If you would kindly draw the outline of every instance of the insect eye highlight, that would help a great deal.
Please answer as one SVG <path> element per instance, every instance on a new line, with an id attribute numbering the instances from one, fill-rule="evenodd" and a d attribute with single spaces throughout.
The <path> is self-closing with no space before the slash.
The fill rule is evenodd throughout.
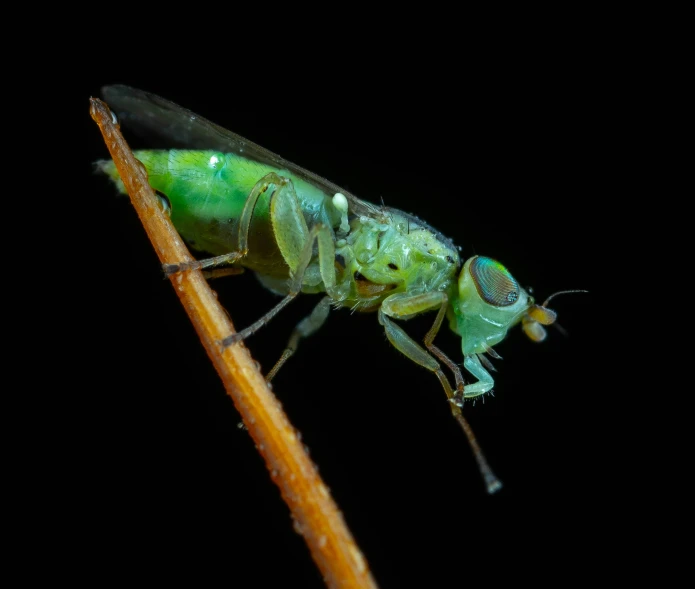
<path id="1" fill-rule="evenodd" d="M 470 273 L 480 297 L 486 302 L 497 307 L 504 307 L 512 305 L 519 299 L 520 291 L 518 283 L 503 265 L 490 258 L 479 256 L 470 263 Z"/>

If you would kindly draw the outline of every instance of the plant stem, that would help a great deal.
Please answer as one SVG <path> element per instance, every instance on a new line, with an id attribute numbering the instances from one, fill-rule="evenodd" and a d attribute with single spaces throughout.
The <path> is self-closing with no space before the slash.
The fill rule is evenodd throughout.
<path id="1" fill-rule="evenodd" d="M 329 588 L 377 588 L 366 562 L 350 533 L 338 508 L 305 451 L 303 445 L 244 345 L 236 344 L 223 349 L 218 343 L 235 331 L 200 270 L 189 270 L 171 275 L 170 279 L 229 395 L 232 399 L 282 495 L 290 509 L 295 522 L 295 528 L 303 536 Z M 90 114 L 99 127 L 133 204 L 162 264 L 174 264 L 194 260 L 148 184 L 146 170 L 134 157 L 105 103 L 98 99 L 91 98 Z"/>

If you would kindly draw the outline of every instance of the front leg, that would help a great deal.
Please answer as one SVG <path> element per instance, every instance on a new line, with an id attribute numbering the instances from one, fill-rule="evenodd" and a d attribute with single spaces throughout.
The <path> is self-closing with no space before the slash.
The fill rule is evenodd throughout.
<path id="1" fill-rule="evenodd" d="M 426 335 L 424 342 L 429 351 L 446 364 L 454 372 L 458 388 L 463 386 L 463 379 L 459 368 L 432 343 L 441 325 L 446 309 L 448 298 L 446 294 L 438 291 L 415 295 L 400 293 L 389 296 L 383 302 L 379 310 L 379 321 L 384 326 L 387 337 L 394 347 L 416 363 L 435 373 L 450 400 L 456 397 L 438 362 L 409 336 L 396 324 L 390 321 L 389 317 L 398 318 L 407 318 L 439 307 L 439 312 L 432 327 Z"/>
<path id="2" fill-rule="evenodd" d="M 478 379 L 478 382 L 470 384 L 465 386 L 463 396 L 466 398 L 472 398 L 483 394 L 490 391 L 494 385 L 494 379 L 482 365 L 477 355 L 466 356 L 464 363 L 464 367 L 474 376 Z"/>
<path id="3" fill-rule="evenodd" d="M 448 297 L 445 292 L 437 291 L 416 295 L 411 295 L 404 293 L 395 294 L 385 300 L 382 305 L 385 315 L 396 318 L 404 318 L 434 309 L 439 307 L 438 313 L 432 326 L 424 338 L 424 343 L 427 349 L 450 369 L 454 375 L 457 389 L 456 397 L 463 395 L 464 388 L 464 380 L 460 368 L 433 343 L 445 317 L 448 304 Z"/>
<path id="4" fill-rule="evenodd" d="M 455 378 L 457 391 L 451 402 L 461 406 L 464 398 L 473 398 L 490 391 L 494 385 L 494 379 L 482 365 L 477 355 L 467 356 L 464 360 L 464 366 L 468 372 L 476 378 L 478 382 L 465 385 L 461 369 L 439 349 L 433 343 L 445 316 L 448 303 L 448 296 L 442 292 L 431 292 L 419 295 L 411 295 L 400 293 L 387 298 L 382 305 L 385 314 L 395 318 L 404 318 L 433 309 L 439 306 L 439 310 L 433 325 L 426 335 L 424 341 L 426 347 L 431 353 L 450 368 Z M 413 360 L 423 365 L 419 360 Z M 405 353 L 401 348 L 394 344 L 399 349 Z"/>
<path id="5" fill-rule="evenodd" d="M 431 292 L 420 295 L 397 294 L 387 298 L 382 304 L 378 314 L 380 323 L 384 326 L 387 337 L 394 347 L 416 363 L 435 373 L 443 387 L 450 402 L 452 414 L 463 430 L 468 440 L 481 473 L 485 481 L 488 492 L 492 494 L 500 489 L 502 485 L 489 466 L 470 426 L 462 414 L 460 405 L 456 400 L 460 398 L 461 388 L 465 389 L 460 369 L 436 347 L 432 343 L 441 325 L 448 302 L 447 294 L 440 292 Z M 432 327 L 425 337 L 425 344 L 431 352 L 450 367 L 455 373 L 457 384 L 457 393 L 453 391 L 438 362 L 420 346 L 397 325 L 389 319 L 389 315 L 396 317 L 407 317 L 436 308 L 439 305 L 439 312 Z"/>

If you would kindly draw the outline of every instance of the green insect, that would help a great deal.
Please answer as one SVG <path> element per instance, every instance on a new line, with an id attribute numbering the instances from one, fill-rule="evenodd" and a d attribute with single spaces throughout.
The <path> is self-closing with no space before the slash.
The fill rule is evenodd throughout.
<path id="1" fill-rule="evenodd" d="M 448 238 L 416 217 L 396 209 L 365 202 L 328 181 L 215 124 L 160 97 L 125 86 L 109 86 L 102 91 L 107 102 L 125 125 L 166 140 L 168 149 L 180 145 L 184 149 L 144 150 L 134 152 L 148 172 L 150 185 L 169 201 L 171 219 L 178 231 L 193 248 L 215 256 L 200 261 L 164 267 L 168 274 L 190 269 L 227 266 L 252 270 L 266 287 L 284 297 L 273 309 L 247 328 L 222 340 L 222 346 L 235 344 L 258 330 L 300 293 L 326 293 L 310 314 L 298 323 L 281 358 L 267 376 L 270 381 L 296 349 L 300 340 L 316 332 L 324 323 L 331 307 L 347 307 L 362 312 L 375 311 L 390 343 L 412 361 L 436 374 L 450 402 L 453 414 L 465 430 L 490 493 L 500 488 L 460 410 L 464 401 L 491 392 L 494 382 L 486 354 L 498 359 L 493 347 L 504 339 L 509 329 L 519 323 L 528 337 L 537 343 L 546 337 L 544 326 L 554 323 L 557 314 L 534 300 L 501 263 L 485 256 L 475 256 L 462 263 L 457 248 Z M 466 384 L 460 367 L 433 344 L 444 319 L 461 340 L 464 368 L 474 378 Z M 397 322 L 430 311 L 437 315 L 421 346 Z M 97 166 L 117 183 L 121 181 L 112 161 L 100 161 Z M 446 366 L 455 377 L 453 387 L 441 367 Z"/>

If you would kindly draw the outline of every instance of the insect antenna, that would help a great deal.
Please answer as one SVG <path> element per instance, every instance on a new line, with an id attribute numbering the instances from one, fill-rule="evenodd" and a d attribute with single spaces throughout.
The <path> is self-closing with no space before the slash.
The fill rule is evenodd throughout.
<path id="1" fill-rule="evenodd" d="M 542 305 L 533 304 L 528 309 L 526 314 L 522 319 L 522 326 L 523 330 L 532 341 L 539 342 L 544 340 L 546 336 L 546 332 L 542 326 L 556 324 L 557 313 L 547 307 L 549 301 L 558 295 L 572 293 L 586 293 L 589 291 L 583 290 L 567 290 L 557 292 L 549 296 Z M 561 332 L 567 335 L 567 332 L 560 328 Z"/>
<path id="2" fill-rule="evenodd" d="M 590 291 L 584 290 L 574 289 L 576 290 L 570 290 L 560 291 L 553 294 L 549 296 L 546 300 L 541 306 L 543 307 L 547 307 L 547 305 L 551 299 L 559 295 L 571 293 L 587 293 Z"/>

